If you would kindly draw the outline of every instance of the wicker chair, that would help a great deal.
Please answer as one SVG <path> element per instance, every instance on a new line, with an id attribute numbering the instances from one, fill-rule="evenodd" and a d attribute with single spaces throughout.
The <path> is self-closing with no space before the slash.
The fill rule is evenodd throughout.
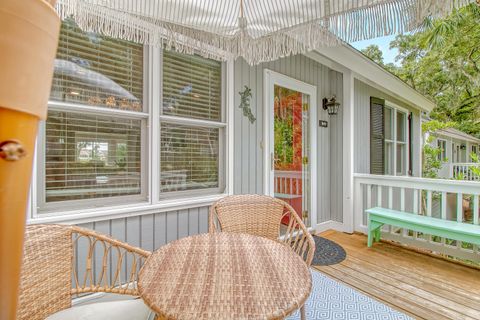
<path id="1" fill-rule="evenodd" d="M 245 233 L 265 237 L 273 240 L 282 242 L 289 246 L 298 254 L 302 257 L 309 267 L 313 259 L 315 248 L 315 243 L 313 238 L 296 212 L 290 205 L 283 201 L 269 196 L 257 195 L 234 195 L 228 196 L 219 200 L 211 206 L 209 216 L 209 232 L 218 232 L 223 231 L 228 232 Z M 281 231 L 281 221 L 287 216 L 290 217 L 282 238 Z M 305 320 L 305 312 L 304 307 L 301 307 L 301 318 Z"/>
<path id="2" fill-rule="evenodd" d="M 89 230 L 73 226 L 47 225 L 32 225 L 26 227 L 26 232 L 17 319 L 22 320 L 43 320 L 50 315 L 71 307 L 72 296 L 88 293 L 101 292 L 138 296 L 136 284 L 138 272 L 141 266 L 150 253 L 146 251 Z M 138 305 L 143 306 L 141 300 L 136 300 Z M 58 318 L 67 319 L 66 315 Z"/>

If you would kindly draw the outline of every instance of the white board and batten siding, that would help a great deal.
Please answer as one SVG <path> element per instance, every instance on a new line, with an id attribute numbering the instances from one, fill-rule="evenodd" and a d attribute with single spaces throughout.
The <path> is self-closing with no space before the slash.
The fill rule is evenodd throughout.
<path id="1" fill-rule="evenodd" d="M 334 221 L 342 222 L 342 154 L 343 150 L 342 145 L 343 138 L 342 123 L 342 105 L 337 115 L 331 117 L 321 107 L 323 98 L 336 95 L 338 102 L 342 103 L 343 91 L 343 85 L 342 74 L 332 70 L 325 66 L 311 59 L 301 55 L 298 55 L 251 67 L 242 59 L 236 60 L 234 68 L 234 86 L 235 100 L 234 123 L 234 194 L 262 194 L 264 189 L 263 182 L 264 171 L 263 164 L 263 151 L 264 97 L 263 78 L 265 68 L 312 85 L 317 88 L 317 96 L 318 120 L 328 120 L 328 128 L 321 128 L 317 126 L 317 193 L 312 196 L 317 196 L 317 223 L 333 220 Z M 240 101 L 239 93 L 247 86 L 252 89 L 251 108 L 256 120 L 252 125 L 244 115 L 239 107 Z"/>

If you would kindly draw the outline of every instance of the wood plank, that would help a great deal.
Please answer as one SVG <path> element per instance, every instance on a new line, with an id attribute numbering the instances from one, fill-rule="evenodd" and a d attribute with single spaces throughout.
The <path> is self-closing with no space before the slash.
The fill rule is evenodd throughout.
<path id="1" fill-rule="evenodd" d="M 392 278 L 419 288 L 424 288 L 431 292 L 434 292 L 442 297 L 446 298 L 477 310 L 480 310 L 480 296 L 472 295 L 469 291 L 459 288 L 455 288 L 445 283 L 433 280 L 427 277 L 422 276 L 412 272 L 408 273 L 400 272 L 392 266 L 387 267 L 383 266 L 379 266 L 375 263 L 371 263 L 372 259 L 365 259 L 365 257 L 357 256 L 355 252 L 349 252 L 348 257 L 349 264 L 350 263 L 361 265 L 371 270 L 385 274 Z"/>
<path id="2" fill-rule="evenodd" d="M 358 234 L 349 235 L 331 230 L 320 235 L 338 243 L 343 246 L 347 253 L 347 257 L 342 263 L 325 267 L 315 267 L 320 271 L 335 279 L 348 285 L 392 307 L 413 317 L 428 319 L 480 319 L 480 270 L 437 258 L 385 242 L 377 244 L 372 248 L 366 248 L 366 236 Z"/>
<path id="3" fill-rule="evenodd" d="M 459 266 L 448 262 L 449 266 L 443 266 L 440 270 L 433 267 L 435 267 L 431 260 L 436 261 L 438 260 L 424 255 L 422 255 L 430 259 L 429 264 L 425 266 L 414 256 L 415 252 L 411 252 L 413 256 L 404 257 L 393 255 L 386 251 L 378 251 L 378 246 L 373 249 L 366 249 L 365 244 L 360 248 L 350 247 L 350 244 L 341 243 L 347 251 L 348 255 L 358 255 L 366 260 L 371 260 L 375 259 L 376 263 L 387 269 L 393 269 L 397 272 L 402 273 L 411 277 L 417 277 L 425 281 L 428 280 L 439 285 L 443 284 L 447 287 L 460 291 L 464 290 L 466 284 L 467 286 L 469 295 L 476 291 L 476 284 L 478 281 L 478 270 L 472 277 L 468 277 L 465 284 L 465 277 L 456 278 L 456 274 L 460 273 L 462 276 L 472 270 L 461 266 L 460 267 L 468 270 L 459 270 L 451 273 L 451 270 Z M 337 241 L 334 236 L 330 239 Z M 405 249 L 397 248 L 401 250 Z M 453 267 L 449 265 L 455 265 Z M 382 247 L 385 250 L 387 249 Z"/>
<path id="4" fill-rule="evenodd" d="M 410 303 L 419 305 L 431 314 L 437 312 L 452 319 L 475 319 L 475 318 L 467 316 L 447 306 L 444 306 L 438 303 L 433 302 L 429 300 L 396 287 L 395 286 L 376 278 L 375 275 L 370 272 L 367 274 L 363 274 L 342 265 L 332 265 L 331 268 L 342 272 L 346 275 L 346 278 L 352 278 L 360 280 L 382 289 L 389 295 L 397 299 L 399 295 L 408 300 Z"/>
<path id="5" fill-rule="evenodd" d="M 457 310 L 465 315 L 473 317 L 480 318 L 479 303 L 473 303 L 467 299 L 456 299 L 455 292 L 444 292 L 446 296 L 441 295 L 441 290 L 437 288 L 433 290 L 429 290 L 428 286 L 420 282 L 416 282 L 416 285 L 410 284 L 410 279 L 407 277 L 402 277 L 402 279 L 398 279 L 387 272 L 384 272 L 388 269 L 383 268 L 377 269 L 359 260 L 349 258 L 340 265 L 361 273 L 368 271 L 368 276 L 369 276 L 389 284 L 400 290 L 414 294 L 423 299 L 438 303 L 453 310 Z"/>
<path id="6" fill-rule="evenodd" d="M 433 316 L 437 316 L 435 319 L 441 320 L 450 319 L 448 318 L 436 313 L 432 314 L 427 312 L 424 308 L 416 304 L 412 304 L 407 300 L 403 299 L 401 295 L 390 295 L 381 288 L 376 287 L 355 278 L 350 277 L 342 271 L 328 267 L 314 267 L 328 276 L 353 288 L 397 310 L 418 319 L 428 319 Z"/>
<path id="7" fill-rule="evenodd" d="M 378 244 L 369 249 L 366 245 L 366 237 L 362 235 L 352 235 L 350 239 L 338 235 L 341 233 L 337 233 L 329 237 L 330 240 L 336 241 L 343 246 L 350 246 L 350 249 L 362 252 L 367 256 L 373 255 L 379 258 L 385 258 L 394 259 L 395 265 L 404 267 L 410 272 L 415 271 L 423 276 L 431 277 L 439 281 L 444 281 L 446 278 L 452 286 L 460 285 L 465 286 L 480 295 L 480 271 L 457 264 L 441 259 L 436 259 L 428 255 L 423 254 L 404 248 L 384 243 Z M 416 263 L 411 263 L 413 258 Z M 428 273 L 422 274 L 425 271 L 429 271 Z M 383 259 L 387 262 L 390 261 Z"/>

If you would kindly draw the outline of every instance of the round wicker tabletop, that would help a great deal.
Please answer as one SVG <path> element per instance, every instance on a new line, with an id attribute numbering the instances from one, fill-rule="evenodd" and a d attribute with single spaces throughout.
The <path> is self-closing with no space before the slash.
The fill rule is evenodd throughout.
<path id="1" fill-rule="evenodd" d="M 302 259 L 286 245 L 264 238 L 250 235 L 220 232 L 187 237 L 170 243 L 156 251 L 148 258 L 139 274 L 138 286 L 141 297 L 161 318 L 174 319 L 282 319 L 303 305 L 310 294 L 312 285 L 309 269 Z"/>

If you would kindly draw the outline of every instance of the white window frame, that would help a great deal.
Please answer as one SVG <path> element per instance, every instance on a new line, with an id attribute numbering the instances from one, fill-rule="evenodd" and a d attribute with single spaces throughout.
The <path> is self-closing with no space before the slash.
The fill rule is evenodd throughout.
<path id="1" fill-rule="evenodd" d="M 408 176 L 410 170 L 409 163 L 410 152 L 409 147 L 410 143 L 408 131 L 408 119 L 410 111 L 395 104 L 395 103 L 385 100 L 385 104 L 384 108 L 391 108 L 393 116 L 392 119 L 392 139 L 384 139 L 385 150 L 387 146 L 387 143 L 391 143 L 393 150 L 393 157 L 392 161 L 393 171 L 393 176 L 397 176 L 397 145 L 400 144 L 405 145 L 404 174 L 401 176 Z M 397 113 L 399 112 L 405 114 L 405 142 L 398 141 L 397 132 Z M 387 158 L 385 155 L 385 171 L 388 167 Z M 384 175 L 390 175 L 388 172 Z"/>
<path id="2" fill-rule="evenodd" d="M 42 216 L 45 214 L 59 214 L 77 207 L 82 206 L 86 209 L 94 207 L 106 207 L 114 205 L 147 201 L 148 167 L 148 160 L 146 151 L 148 143 L 147 125 L 149 117 L 149 113 L 145 112 L 136 112 L 84 105 L 75 104 L 55 101 L 49 101 L 48 106 L 48 111 L 56 111 L 82 113 L 86 113 L 94 115 L 101 115 L 127 119 L 138 120 L 142 121 L 141 128 L 141 159 L 140 163 L 141 173 L 140 171 L 141 187 L 140 194 L 135 195 L 117 196 L 77 200 L 60 201 L 48 203 L 45 201 L 46 197 L 45 182 L 45 140 L 46 136 L 45 131 L 45 122 L 43 121 L 39 127 L 39 132 L 37 142 L 37 189 L 36 214 Z"/>
<path id="3" fill-rule="evenodd" d="M 147 122 L 146 129 L 141 138 L 142 146 L 142 191 L 140 196 L 124 196 L 93 199 L 86 200 L 98 207 L 87 207 L 76 209 L 79 200 L 67 201 L 63 204 L 55 203 L 51 211 L 46 208 L 39 211 L 39 205 L 45 205 L 38 200 L 44 198 L 44 189 L 45 169 L 44 164 L 41 160 L 44 156 L 44 121 L 40 126 L 35 155 L 27 218 L 27 223 L 61 223 L 74 224 L 120 218 L 199 207 L 208 206 L 220 198 L 233 193 L 233 152 L 234 130 L 233 125 L 234 117 L 234 59 L 229 59 L 222 64 L 222 115 L 221 122 L 187 119 L 180 122 L 210 127 L 217 127 L 221 129 L 219 145 L 222 156 L 219 160 L 219 180 L 225 184 L 214 190 L 199 190 L 199 192 L 171 193 L 172 197 L 160 198 L 160 120 L 176 120 L 160 114 L 160 107 L 162 103 L 162 50 L 156 47 L 144 46 L 144 108 L 145 112 L 137 112 L 82 105 L 53 101 L 49 101 L 49 110 L 56 110 L 86 112 L 94 111 L 99 114 L 111 115 L 130 118 L 137 118 Z"/>
<path id="4" fill-rule="evenodd" d="M 436 147 L 439 148 L 440 148 L 439 144 L 442 143 L 443 143 L 445 147 L 444 146 L 443 151 L 440 152 L 439 155 L 440 158 L 437 160 L 444 162 L 448 159 L 447 154 L 447 140 L 439 138 L 438 137 Z"/>
<path id="5" fill-rule="evenodd" d="M 226 148 L 226 131 L 227 127 L 226 108 L 226 85 L 227 69 L 226 64 L 224 61 L 221 65 L 221 90 L 222 94 L 221 99 L 221 107 L 220 111 L 221 117 L 219 121 L 206 120 L 173 115 L 163 115 L 163 103 L 160 103 L 159 108 L 158 122 L 160 123 L 158 130 L 159 142 L 159 157 L 158 166 L 160 171 L 160 156 L 162 151 L 160 147 L 160 140 L 161 122 L 186 126 L 213 129 L 219 129 L 219 163 L 218 174 L 219 186 L 214 188 L 199 189 L 180 191 L 171 191 L 162 193 L 159 186 L 157 193 L 160 199 L 166 199 L 179 198 L 204 195 L 224 193 L 226 188 L 225 170 Z M 161 83 L 160 90 L 163 98 L 163 77 L 160 79 Z M 160 53 L 161 57 L 161 61 L 163 61 L 163 51 Z M 161 68 L 163 68 L 163 63 L 161 63 Z M 160 175 L 158 180 L 160 184 Z M 163 69 L 161 72 L 163 76 Z"/>
<path id="6" fill-rule="evenodd" d="M 33 206 L 31 216 L 33 219 L 47 216 L 68 215 L 79 211 L 98 210 L 99 207 L 103 208 L 121 204 L 126 205 L 134 203 L 146 203 L 148 200 L 148 180 L 150 170 L 148 152 L 149 146 L 148 142 L 151 138 L 148 127 L 150 120 L 152 107 L 149 97 L 150 93 L 149 80 L 147 72 L 148 68 L 149 46 L 143 46 L 143 111 L 138 112 L 85 104 L 73 103 L 53 100 L 49 100 L 48 105 L 48 111 L 56 111 L 80 113 L 135 120 L 141 120 L 141 138 L 140 183 L 141 185 L 140 194 L 76 200 L 61 201 L 48 203 L 45 201 L 46 197 L 45 182 L 45 150 L 46 146 L 45 141 L 46 136 L 45 129 L 45 121 L 42 121 L 39 127 L 36 150 L 37 154 L 36 161 L 37 170 L 36 191 L 36 198 L 31 201 Z M 80 209 L 73 208 L 83 207 Z"/>

